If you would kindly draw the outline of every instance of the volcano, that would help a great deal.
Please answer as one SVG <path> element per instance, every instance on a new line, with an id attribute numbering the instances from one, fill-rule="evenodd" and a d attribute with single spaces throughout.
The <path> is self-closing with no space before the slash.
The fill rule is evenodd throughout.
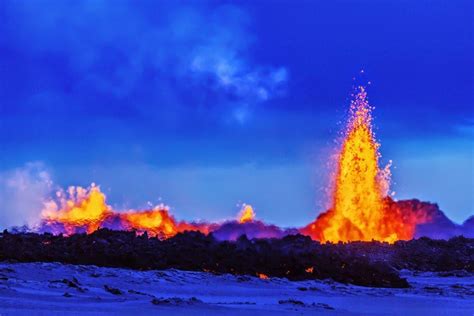
<path id="1" fill-rule="evenodd" d="M 245 311 L 256 293 L 261 293 L 262 310 L 267 309 L 269 296 L 278 304 L 280 309 L 293 314 L 296 306 L 310 313 L 321 308 L 347 310 L 343 304 L 304 303 L 315 298 L 340 296 L 340 302 L 359 295 L 362 288 L 367 288 L 369 306 L 373 304 L 375 295 L 381 297 L 378 311 L 385 314 L 387 302 L 381 298 L 413 296 L 416 300 L 426 294 L 431 309 L 433 293 L 443 296 L 436 307 L 446 307 L 446 292 L 451 298 L 451 310 L 459 310 L 459 300 L 473 295 L 472 289 L 464 286 L 463 278 L 474 276 L 474 239 L 466 237 L 474 237 L 474 216 L 461 225 L 453 223 L 436 204 L 415 199 L 396 201 L 390 191 L 391 162 L 382 167 L 379 146 L 373 131 L 371 111 L 365 87 L 358 87 L 350 106 L 349 117 L 338 148 L 329 189 L 331 193 L 330 208 L 319 214 L 314 221 L 300 228 L 282 228 L 259 219 L 251 204 L 243 204 L 236 218 L 215 222 L 178 220 L 170 212 L 170 208 L 165 203 L 143 210 L 117 210 L 110 206 L 99 185 L 92 184 L 87 188 L 73 186 L 57 192 L 55 197 L 46 200 L 37 226 L 13 233 L 6 230 L 0 233 L 0 261 L 6 262 L 0 269 L 0 285 L 7 284 L 4 301 L 15 300 L 20 293 L 36 293 L 38 284 L 53 294 L 52 303 L 61 296 L 81 306 L 88 300 L 96 302 L 120 296 L 121 308 L 130 303 L 142 306 L 183 305 L 194 313 L 208 304 L 229 304 L 233 316 L 236 303 Z M 217 292 L 222 292 L 222 279 L 245 301 L 220 297 L 216 303 Z M 177 297 L 169 297 L 169 289 L 163 289 L 163 282 L 175 282 Z M 268 294 L 269 286 L 288 282 L 288 288 Z M 291 298 L 282 298 L 282 293 L 293 293 Z M 27 284 L 35 289 L 15 288 Z M 206 291 L 211 293 L 206 299 L 200 300 Z M 330 288 L 330 295 L 319 295 Z M 55 276 L 45 281 L 43 275 Z M 433 281 L 445 284 L 442 289 Z M 200 297 L 187 297 L 190 292 Z M 450 286 L 446 285 L 446 277 L 450 278 Z M 119 301 L 114 300 L 114 312 Z M 391 303 L 398 308 L 403 303 Z M 156 293 L 163 293 L 164 297 L 157 297 Z M 55 272 L 63 271 L 60 278 Z M 139 290 L 130 287 L 138 284 Z M 25 270 L 33 270 L 30 276 Z M 82 299 L 70 299 L 76 295 Z"/>

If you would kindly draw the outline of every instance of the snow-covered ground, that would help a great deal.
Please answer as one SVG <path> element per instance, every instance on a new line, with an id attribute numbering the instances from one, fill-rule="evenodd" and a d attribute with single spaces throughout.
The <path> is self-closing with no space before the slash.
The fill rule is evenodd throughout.
<path id="1" fill-rule="evenodd" d="M 100 315 L 105 314 L 138 316 L 155 314 L 172 315 L 209 315 L 213 314 L 234 315 L 294 315 L 318 314 L 337 315 L 474 315 L 474 276 L 438 276 L 430 273 L 416 274 L 407 271 L 403 272 L 413 287 L 409 289 L 380 289 L 345 285 L 329 281 L 308 281 L 294 282 L 279 278 L 261 279 L 246 276 L 218 275 L 201 272 L 189 272 L 173 270 L 159 271 L 138 271 L 123 269 L 68 265 L 56 263 L 0 263 L 0 315 Z"/>

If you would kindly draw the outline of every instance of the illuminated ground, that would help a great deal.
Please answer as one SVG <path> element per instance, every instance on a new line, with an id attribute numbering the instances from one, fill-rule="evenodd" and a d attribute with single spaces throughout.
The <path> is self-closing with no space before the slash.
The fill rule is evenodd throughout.
<path id="1" fill-rule="evenodd" d="M 126 315 L 147 315 L 160 312 L 167 315 L 182 315 L 186 314 L 201 315 L 217 314 L 222 315 L 286 315 L 290 314 L 369 315 L 472 315 L 474 311 L 474 274 L 451 274 L 442 276 L 431 273 L 416 274 L 403 270 L 412 287 L 408 289 L 386 289 L 351 286 L 329 281 L 310 281 L 292 282 L 285 279 L 273 278 L 263 280 L 253 277 L 227 275 L 216 275 L 200 272 L 186 272 L 174 270 L 143 272 L 123 269 L 86 266 L 63 265 L 58 263 L 0 263 L 0 315 L 92 315 L 103 314 Z"/>

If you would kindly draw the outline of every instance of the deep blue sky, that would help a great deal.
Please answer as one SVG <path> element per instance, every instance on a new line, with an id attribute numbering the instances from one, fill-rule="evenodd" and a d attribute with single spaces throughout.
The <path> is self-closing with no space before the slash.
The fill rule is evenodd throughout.
<path id="1" fill-rule="evenodd" d="M 303 225 L 313 219 L 326 205 L 327 162 L 345 117 L 354 78 L 370 83 L 369 98 L 374 107 L 377 138 L 382 144 L 383 163 L 393 159 L 394 190 L 398 199 L 415 197 L 436 202 L 454 221 L 461 222 L 474 212 L 474 106 L 473 85 L 474 63 L 472 1 L 197 1 L 7 1 L 0 1 L 0 173 L 1 179 L 0 226 L 14 223 L 25 212 L 18 208 L 13 218 L 6 213 L 58 186 L 99 184 L 107 194 L 109 203 L 119 208 L 144 207 L 147 201 L 155 203 L 161 198 L 178 218 L 215 220 L 235 215 L 239 201 L 253 204 L 259 217 L 283 226 Z"/>

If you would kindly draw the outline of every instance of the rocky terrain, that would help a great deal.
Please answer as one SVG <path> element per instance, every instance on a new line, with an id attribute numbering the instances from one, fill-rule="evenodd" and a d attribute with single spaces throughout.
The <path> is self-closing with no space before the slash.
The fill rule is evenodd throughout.
<path id="1" fill-rule="evenodd" d="M 408 241 L 399 241 L 394 244 L 375 242 L 328 243 L 323 245 L 303 235 L 289 235 L 279 239 L 249 239 L 244 235 L 233 241 L 219 241 L 211 234 L 207 235 L 197 232 L 185 232 L 168 239 L 149 238 L 146 233 L 139 235 L 134 232 L 101 229 L 91 234 L 77 234 L 67 237 L 49 234 L 25 233 L 14 234 L 4 231 L 0 236 L 0 260 L 7 260 L 11 262 L 56 262 L 107 267 L 117 267 L 141 270 L 166 269 L 172 268 L 181 270 L 256 276 L 263 278 L 272 277 L 286 278 L 290 280 L 330 279 L 342 283 L 373 287 L 406 288 L 411 284 L 398 272 L 403 269 L 464 274 L 474 273 L 474 239 L 458 237 L 447 240 L 435 240 L 424 238 Z"/>

